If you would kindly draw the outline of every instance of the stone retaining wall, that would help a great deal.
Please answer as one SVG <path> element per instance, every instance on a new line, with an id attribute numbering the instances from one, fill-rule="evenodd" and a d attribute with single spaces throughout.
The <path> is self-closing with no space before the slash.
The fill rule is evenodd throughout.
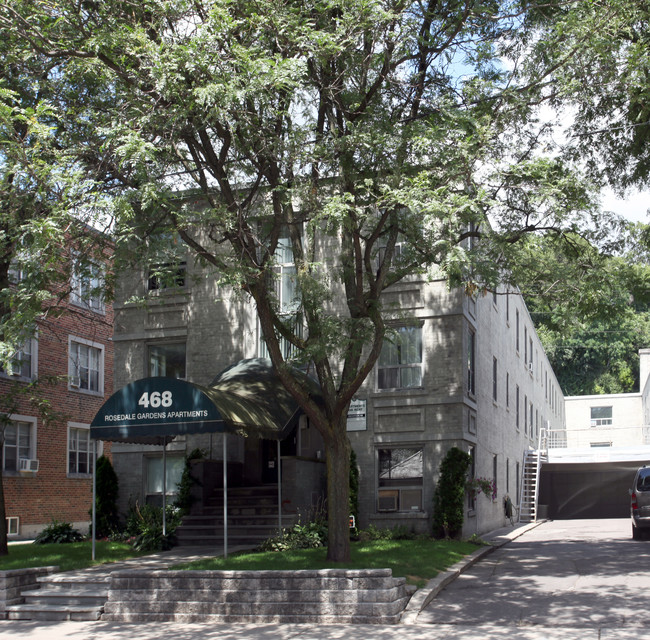
<path id="1" fill-rule="evenodd" d="M 390 569 L 366 570 L 327 569 L 316 571 L 146 571 L 136 570 L 112 572 L 109 593 L 102 620 L 129 622 L 157 621 L 247 623 L 339 623 L 394 624 L 399 622 L 400 616 L 408 601 L 405 578 L 393 578 Z"/>
<path id="2" fill-rule="evenodd" d="M 0 571 L 0 619 L 6 619 L 6 613 L 7 607 L 24 602 L 24 598 L 21 595 L 22 591 L 37 589 L 41 586 L 37 581 L 38 577 L 50 574 L 58 571 L 59 567 L 39 567 L 34 568 Z"/>

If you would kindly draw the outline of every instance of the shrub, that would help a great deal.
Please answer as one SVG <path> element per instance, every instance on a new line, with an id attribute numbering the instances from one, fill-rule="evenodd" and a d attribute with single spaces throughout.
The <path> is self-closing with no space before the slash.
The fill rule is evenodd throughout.
<path id="1" fill-rule="evenodd" d="M 109 537 L 115 534 L 119 529 L 118 511 L 117 507 L 118 489 L 118 479 L 110 460 L 105 456 L 101 456 L 97 459 L 96 466 L 96 538 L 102 538 Z"/>
<path id="2" fill-rule="evenodd" d="M 456 538 L 461 534 L 464 518 L 464 508 L 466 477 L 471 461 L 471 456 L 456 447 L 451 447 L 440 466 L 440 476 L 434 494 L 433 533 L 435 537 Z"/>
<path id="3" fill-rule="evenodd" d="M 295 525 L 290 529 L 283 531 L 282 535 L 276 536 L 265 540 L 259 547 L 259 551 L 281 551 L 310 548 L 316 548 L 325 546 L 327 542 L 327 526 L 323 520 L 314 520 L 303 525 L 299 523 Z"/>
<path id="4" fill-rule="evenodd" d="M 192 493 L 192 487 L 200 482 L 192 476 L 191 471 L 192 466 L 191 463 L 194 460 L 200 460 L 206 457 L 206 452 L 200 448 L 196 448 L 189 453 L 185 458 L 184 468 L 179 482 L 177 486 L 177 496 L 174 504 L 184 515 L 188 514 L 195 499 Z"/>
<path id="5" fill-rule="evenodd" d="M 408 540 L 417 538 L 416 534 L 404 525 L 396 525 L 393 529 L 385 528 L 379 528 L 372 524 L 366 529 L 360 530 L 358 535 L 359 541 L 394 540 Z"/>
<path id="6" fill-rule="evenodd" d="M 77 530 L 72 527 L 72 524 L 58 521 L 53 519 L 51 523 L 42 530 L 35 538 L 34 544 L 67 543 L 79 542 L 84 540 L 84 536 Z"/>
<path id="7" fill-rule="evenodd" d="M 162 521 L 162 507 L 147 505 L 140 506 L 136 503 L 130 507 L 126 524 L 125 531 L 132 546 L 136 551 L 157 551 L 171 548 L 174 531 L 180 523 L 182 516 L 179 509 L 171 505 L 167 505 L 166 516 L 166 534 L 163 536 Z"/>

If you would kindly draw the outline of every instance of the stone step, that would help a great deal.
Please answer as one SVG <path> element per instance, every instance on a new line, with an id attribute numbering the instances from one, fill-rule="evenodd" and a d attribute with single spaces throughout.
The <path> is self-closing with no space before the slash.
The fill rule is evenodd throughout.
<path id="1" fill-rule="evenodd" d="M 21 595 L 25 600 L 25 604 L 44 604 L 54 606 L 60 606 L 64 607 L 69 605 L 80 606 L 101 607 L 106 602 L 108 595 L 108 586 L 103 589 L 86 589 L 80 588 L 74 589 L 70 588 L 66 589 L 40 589 L 27 591 L 23 591 Z"/>
<path id="2" fill-rule="evenodd" d="M 14 620 L 66 621 L 64 620 L 77 621 L 92 621 L 99 620 L 103 611 L 103 606 L 94 606 L 72 605 L 60 606 L 41 604 L 21 604 L 7 607 L 6 614 L 8 620 Z"/>

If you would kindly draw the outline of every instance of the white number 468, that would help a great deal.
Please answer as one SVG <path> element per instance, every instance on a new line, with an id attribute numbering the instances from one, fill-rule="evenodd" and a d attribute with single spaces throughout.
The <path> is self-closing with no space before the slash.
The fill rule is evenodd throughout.
<path id="1" fill-rule="evenodd" d="M 138 405 L 147 408 L 170 407 L 172 404 L 172 391 L 165 391 L 161 392 L 155 391 L 150 393 L 144 392 L 138 401 Z"/>

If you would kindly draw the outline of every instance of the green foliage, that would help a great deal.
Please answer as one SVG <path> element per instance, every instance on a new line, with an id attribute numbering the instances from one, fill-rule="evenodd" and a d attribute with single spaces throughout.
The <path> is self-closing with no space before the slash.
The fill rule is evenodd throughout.
<path id="1" fill-rule="evenodd" d="M 59 544 L 71 543 L 83 541 L 84 537 L 78 530 L 74 529 L 70 523 L 61 522 L 53 519 L 51 523 L 44 528 L 34 539 L 34 544 L 50 544 L 52 543 Z"/>
<path id="2" fill-rule="evenodd" d="M 0 558 L 0 571 L 47 566 L 58 566 L 61 571 L 71 571 L 109 562 L 124 560 L 142 555 L 134 551 L 130 545 L 123 543 L 101 540 L 95 542 L 96 560 L 92 561 L 92 541 L 63 544 L 16 545 L 10 545 L 9 554 Z"/>
<path id="3" fill-rule="evenodd" d="M 552 233 L 565 240 L 568 232 L 602 247 L 602 233 L 612 226 L 595 219 L 593 191 L 572 162 L 545 153 L 549 138 L 530 114 L 545 97 L 549 72 L 560 69 L 553 47 L 537 46 L 536 33 L 544 21 L 573 15 L 570 27 L 580 28 L 573 6 L 586 4 L 601 12 L 600 3 L 575 3 L 564 11 L 539 11 L 535 5 L 523 5 L 514 20 L 510 3 L 420 3 L 354 0 L 345 3 L 255 2 L 169 2 L 154 0 L 138 5 L 109 0 L 97 3 L 16 1 L 0 4 L 0 46 L 13 82 L 22 95 L 47 96 L 55 112 L 46 157 L 53 148 L 81 175 L 65 184 L 82 185 L 94 196 L 93 208 L 108 203 L 116 220 L 117 257 L 125 267 L 172 263 L 188 250 L 211 277 L 252 297 L 274 366 L 323 437 L 332 470 L 345 487 L 329 496 L 331 554 L 347 557 L 349 503 L 345 408 L 371 372 L 381 352 L 386 327 L 402 314 L 386 305 L 383 291 L 407 277 L 443 278 L 470 291 L 484 291 L 516 273 L 514 245 L 527 233 Z M 321 406 L 291 375 L 281 341 L 293 344 L 290 361 L 313 362 L 325 398 Z M 290 249 L 295 267 L 296 307 L 288 317 L 278 294 L 277 258 Z M 516 75 L 531 48 L 548 57 L 525 66 L 526 79 Z M 27 122 L 28 105 L 23 105 L 17 124 Z M 453 73 L 456 61 L 463 61 L 463 73 Z M 48 141 L 37 126 L 33 138 Z M 173 194 L 171 184 L 188 191 Z"/>
<path id="4" fill-rule="evenodd" d="M 109 537 L 119 529 L 119 521 L 117 505 L 117 501 L 119 490 L 118 479 L 110 460 L 105 456 L 101 456 L 97 459 L 96 466 L 96 538 L 102 538 Z"/>
<path id="5" fill-rule="evenodd" d="M 435 537 L 455 538 L 459 536 L 462 530 L 464 518 L 465 490 L 467 479 L 467 472 L 471 463 L 471 456 L 456 447 L 452 447 L 447 453 L 440 466 L 439 477 L 434 494 L 433 532 Z"/>
<path id="6" fill-rule="evenodd" d="M 168 504 L 166 512 L 166 535 L 163 535 L 163 508 L 152 505 L 145 505 L 141 506 L 136 503 L 130 507 L 124 532 L 129 536 L 128 540 L 135 551 L 142 552 L 147 552 L 165 550 L 171 548 L 174 531 L 180 523 L 182 516 L 179 510 Z"/>
<path id="7" fill-rule="evenodd" d="M 465 487 L 465 491 L 475 494 L 483 494 L 493 502 L 496 501 L 497 495 L 497 487 L 495 481 L 492 479 L 480 477 L 476 477 L 467 481 Z"/>
<path id="8" fill-rule="evenodd" d="M 316 548 L 325 546 L 327 541 L 327 524 L 321 520 L 309 522 L 303 525 L 299 523 L 294 525 L 291 529 L 283 531 L 282 535 L 270 538 L 261 543 L 259 547 L 259 551 L 283 551 L 301 549 Z"/>
<path id="9" fill-rule="evenodd" d="M 192 461 L 205 458 L 206 452 L 200 448 L 196 448 L 186 455 L 184 466 L 180 481 L 177 486 L 177 496 L 173 505 L 179 509 L 182 515 L 188 514 L 194 501 L 192 494 L 192 487 L 198 483 L 198 480 L 192 476 Z"/>
<path id="10" fill-rule="evenodd" d="M 391 540 L 411 540 L 417 538 L 416 534 L 405 525 L 397 525 L 391 529 L 387 528 L 379 528 L 372 524 L 365 529 L 359 531 L 358 537 L 360 541 Z"/>

